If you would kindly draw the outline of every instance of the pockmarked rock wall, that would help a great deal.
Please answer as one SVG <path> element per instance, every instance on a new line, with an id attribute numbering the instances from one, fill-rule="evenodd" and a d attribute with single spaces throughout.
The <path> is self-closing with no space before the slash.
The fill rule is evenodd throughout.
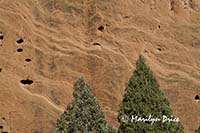
<path id="1" fill-rule="evenodd" d="M 56 120 L 63 111 L 72 98 L 73 87 L 73 83 L 78 77 L 83 76 L 92 88 L 92 92 L 97 98 L 101 105 L 106 116 L 106 120 L 116 126 L 118 126 L 117 119 L 117 110 L 125 89 L 125 84 L 135 68 L 135 63 L 139 55 L 142 54 L 155 74 L 160 84 L 161 88 L 165 93 L 170 102 L 175 115 L 180 118 L 186 133 L 194 132 L 200 124 L 200 108 L 194 97 L 200 94 L 200 0 L 0 0 L 0 123 L 2 128 L 8 132 L 25 133 L 47 133 L 52 132 L 55 126 Z"/>

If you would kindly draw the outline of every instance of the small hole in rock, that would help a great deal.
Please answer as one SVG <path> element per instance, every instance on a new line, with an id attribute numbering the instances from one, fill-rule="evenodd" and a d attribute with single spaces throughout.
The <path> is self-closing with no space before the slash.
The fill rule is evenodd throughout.
<path id="1" fill-rule="evenodd" d="M 3 129 L 3 126 L 0 126 L 0 129 Z"/>
<path id="2" fill-rule="evenodd" d="M 20 44 L 24 42 L 25 41 L 21 38 L 15 42 L 19 43 L 17 44 Z"/>
<path id="3" fill-rule="evenodd" d="M 200 99 L 199 95 L 196 95 L 195 98 L 195 100 L 200 100 Z"/>
<path id="4" fill-rule="evenodd" d="M 101 46 L 101 44 L 99 43 L 93 43 L 93 45 L 97 46 Z"/>
<path id="5" fill-rule="evenodd" d="M 3 133 L 9 133 L 6 131 L 2 131 L 4 132 L 0 132 Z"/>
<path id="6" fill-rule="evenodd" d="M 22 48 L 18 48 L 17 51 L 18 52 L 23 52 L 23 49 Z"/>
<path id="7" fill-rule="evenodd" d="M 159 24 L 158 26 L 159 30 L 161 27 Z"/>
<path id="8" fill-rule="evenodd" d="M 3 118 L 1 119 L 5 121 L 7 119 L 5 117 L 1 117 Z"/>
<path id="9" fill-rule="evenodd" d="M 99 29 L 102 33 L 104 29 L 104 26 L 100 26 L 99 28 L 98 26 L 98 31 Z"/>
<path id="10" fill-rule="evenodd" d="M 2 68 L 0 68 L 0 73 L 2 70 Z"/>
<path id="11" fill-rule="evenodd" d="M 162 51 L 162 49 L 161 48 L 157 48 L 158 51 Z"/>
<path id="12" fill-rule="evenodd" d="M 31 62 L 31 59 L 25 59 L 26 62 Z"/>
<path id="13" fill-rule="evenodd" d="M 0 40 L 3 40 L 4 38 L 3 34 L 4 33 L 0 32 Z"/>
<path id="14" fill-rule="evenodd" d="M 25 85 L 31 85 L 33 82 L 33 80 L 27 79 L 25 80 L 21 80 L 20 82 Z"/>
<path id="15" fill-rule="evenodd" d="M 3 40 L 4 38 L 4 36 L 2 35 L 0 35 L 0 40 Z"/>

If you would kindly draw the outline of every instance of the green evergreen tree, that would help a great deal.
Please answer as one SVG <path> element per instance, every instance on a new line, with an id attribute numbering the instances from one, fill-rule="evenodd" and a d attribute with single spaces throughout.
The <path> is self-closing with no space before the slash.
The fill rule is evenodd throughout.
<path id="1" fill-rule="evenodd" d="M 104 115 L 96 99 L 92 94 L 89 86 L 85 83 L 83 78 L 79 78 L 74 84 L 73 101 L 69 104 L 64 112 L 58 120 L 56 126 L 56 133 L 107 133 L 107 129 L 106 122 L 104 119 Z"/>
<path id="2" fill-rule="evenodd" d="M 120 105 L 119 110 L 118 120 L 120 124 L 119 130 L 117 130 L 121 133 L 183 133 L 183 128 L 179 122 L 165 122 L 163 123 L 158 121 L 153 123 L 147 121 L 145 122 L 139 121 L 141 122 L 137 122 L 133 119 L 137 116 L 143 118 L 148 118 L 147 116 L 151 115 L 151 118 L 158 118 L 162 119 L 164 114 L 165 116 L 169 117 L 170 119 L 173 114 L 171 109 L 169 103 L 165 97 L 163 92 L 160 90 L 159 85 L 155 77 L 149 67 L 145 64 L 145 59 L 141 56 L 140 56 L 136 64 L 136 69 L 133 73 L 131 77 L 126 85 L 125 93 L 122 101 Z"/>

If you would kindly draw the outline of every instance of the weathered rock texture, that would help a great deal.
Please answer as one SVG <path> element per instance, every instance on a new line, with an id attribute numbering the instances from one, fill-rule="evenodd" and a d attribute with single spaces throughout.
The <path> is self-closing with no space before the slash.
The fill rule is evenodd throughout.
<path id="1" fill-rule="evenodd" d="M 149 65 L 155 73 L 161 86 L 169 100 L 176 115 L 180 118 L 186 133 L 194 132 L 200 124 L 200 108 L 198 104 L 194 99 L 195 95 L 200 93 L 200 0 L 0 0 L 0 90 L 0 121 L 3 126 L 3 130 L 13 133 L 46 133 L 51 132 L 54 128 L 56 120 L 70 101 L 72 97 L 72 88 L 74 80 L 81 76 L 83 76 L 91 87 L 94 94 L 97 98 L 105 112 L 107 121 L 112 123 L 117 126 L 118 124 L 116 119 L 118 106 L 123 95 L 125 84 L 135 67 L 135 62 L 140 54 L 145 57 Z M 20 80 L 29 81 L 23 84 Z M 26 59 L 31 59 L 28 63 Z"/>

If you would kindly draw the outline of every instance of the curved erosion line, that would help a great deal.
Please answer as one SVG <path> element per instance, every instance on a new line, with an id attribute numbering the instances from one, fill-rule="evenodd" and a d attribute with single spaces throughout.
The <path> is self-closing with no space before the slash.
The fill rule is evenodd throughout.
<path id="1" fill-rule="evenodd" d="M 25 89 L 24 88 L 22 85 L 20 85 L 24 92 L 25 92 L 30 95 L 34 97 L 37 97 L 44 100 L 45 102 L 46 100 L 46 104 L 47 102 L 50 106 L 51 104 L 51 108 L 52 107 L 60 112 L 63 112 L 64 110 L 64 108 L 59 107 L 56 105 L 54 103 L 44 96 L 38 94 L 34 94 L 29 91 Z"/>
<path id="2" fill-rule="evenodd" d="M 148 32 L 133 25 L 129 26 L 125 26 L 120 28 L 121 29 L 133 29 L 139 32 L 141 32 L 153 39 L 158 40 L 160 40 L 160 38 L 152 35 L 152 34 Z M 186 51 L 189 50 L 189 49 L 179 42 L 173 38 L 168 38 L 164 36 L 163 35 L 164 39 L 161 40 L 165 41 L 169 41 L 173 43 L 175 42 L 181 47 L 185 49 Z"/>
<path id="3" fill-rule="evenodd" d="M 39 25 L 46 30 L 52 32 L 57 32 L 57 31 L 51 28 L 49 28 L 44 25 L 43 25 L 40 23 L 34 20 L 36 19 L 33 19 L 33 14 L 29 13 L 31 12 L 30 9 L 28 9 L 25 5 L 21 4 L 19 5 L 23 8 L 20 8 L 23 10 L 19 10 L 17 11 L 21 13 L 16 13 L 24 20 L 25 20 L 24 16 L 25 17 L 30 20 L 27 21 L 31 21 L 30 22 L 35 28 L 35 25 Z M 18 8 L 17 6 L 16 8 Z"/>
<path id="4" fill-rule="evenodd" d="M 40 38 L 42 35 L 42 39 L 46 42 L 50 42 L 48 41 L 50 37 L 51 38 L 50 36 L 44 35 L 44 33 L 40 31 L 42 30 L 39 30 L 35 27 L 33 23 L 35 22 L 31 21 L 33 22 L 30 21 L 34 19 L 30 18 L 30 16 L 27 17 L 27 21 L 19 14 L 15 13 L 15 14 L 20 16 L 25 22 L 30 24 L 31 22 L 31 27 L 29 28 L 31 28 L 33 33 L 34 33 L 37 37 L 39 33 L 40 37 L 39 35 Z M 130 63 L 125 55 L 122 55 L 127 62 L 132 69 L 132 64 Z M 58 42 L 63 41 L 61 42 L 65 41 L 63 42 L 67 41 L 65 42 L 69 43 L 67 40 L 63 39 L 59 40 L 61 39 L 57 39 L 53 38 Z M 110 51 L 116 54 L 117 53 L 111 50 L 108 51 Z M 27 22 L 28 21 L 30 22 Z"/>
<path id="5" fill-rule="evenodd" d="M 169 78 L 170 75 L 165 75 L 161 74 L 161 73 L 156 76 L 158 76 L 164 79 L 165 80 L 170 80 L 183 81 L 184 80 L 192 82 L 196 84 L 200 84 L 199 83 L 195 78 L 193 78 L 186 73 L 182 72 L 182 75 L 181 72 L 176 71 L 174 74 L 177 74 L 179 77 L 182 77 L 177 79 L 176 77 L 176 79 L 172 78 Z M 173 73 L 171 70 L 172 74 L 171 72 L 172 75 Z"/>
<path id="6" fill-rule="evenodd" d="M 122 58 L 124 58 L 125 60 L 128 63 L 128 65 L 132 70 L 133 66 L 129 60 L 128 59 L 123 53 L 120 52 L 120 53 L 116 52 L 114 50 L 107 48 L 106 46 L 102 47 L 110 52 L 114 54 L 122 56 Z M 121 53 L 121 54 L 120 53 Z"/>
<path id="7" fill-rule="evenodd" d="M 26 22 L 28 27 L 30 27 L 35 34 L 39 34 L 39 36 L 42 36 L 44 40 L 48 42 L 51 38 L 52 39 L 56 42 L 65 43 L 73 43 L 68 41 L 70 40 L 64 39 L 60 39 L 54 36 L 53 39 L 52 36 L 48 35 L 45 35 L 47 34 L 43 31 L 45 30 L 49 32 L 48 30 L 50 30 L 51 32 L 52 29 L 45 27 L 40 23 L 39 23 L 32 18 L 31 15 L 32 14 L 27 14 L 25 15 L 24 13 L 20 13 L 23 14 L 23 16 L 19 14 L 16 15 L 18 15 Z M 43 26 L 41 27 L 46 29 L 42 30 L 44 29 L 39 29 L 34 25 L 38 25 Z M 26 19 L 23 17 L 24 16 L 26 17 Z"/>
<path id="8" fill-rule="evenodd" d="M 172 62 L 166 61 L 164 61 L 160 59 L 157 59 L 163 64 L 169 65 L 167 66 L 174 65 L 176 68 L 176 66 L 181 67 L 181 66 L 191 68 L 189 69 L 193 68 L 197 70 L 198 71 L 200 71 L 200 69 L 199 68 L 194 66 L 193 64 L 193 66 L 185 64 Z"/>
<path id="9" fill-rule="evenodd" d="M 41 30 L 37 30 L 37 28 L 33 25 L 33 23 L 30 22 L 28 22 L 23 18 L 23 16 L 20 15 L 19 13 L 10 12 L 10 11 L 3 11 L 6 12 L 17 15 L 20 17 L 26 22 L 28 27 L 30 27 L 32 29 L 33 29 L 32 32 L 36 32 L 35 34 L 40 34 L 38 35 L 40 37 L 44 40 L 48 42 L 48 38 L 50 37 L 46 35 L 44 35 L 45 33 L 41 33 Z M 0 8 L 0 10 L 4 10 Z M 27 16 L 27 20 L 29 21 Z M 39 32 L 37 33 L 37 32 Z M 31 24 L 31 25 L 30 24 Z M 40 36 L 39 35 L 40 35 Z M 42 36 L 42 37 L 41 36 Z"/>
<path id="10" fill-rule="evenodd" d="M 40 30 L 35 27 L 35 23 L 37 22 L 34 22 L 32 18 L 30 18 L 29 14 L 25 15 L 24 14 L 25 13 L 20 13 L 23 14 L 23 15 L 21 15 L 18 13 L 12 13 L 15 14 L 22 18 L 23 22 L 24 20 L 25 22 L 26 23 L 28 27 L 32 29 L 31 31 L 35 33 L 36 34 L 38 34 L 43 37 L 43 40 L 48 41 L 49 39 L 50 38 L 52 37 L 44 34 L 46 33 L 43 32 L 43 30 Z M 24 16 L 27 18 L 25 20 Z M 49 30 L 51 30 L 50 28 Z"/>
<path id="11" fill-rule="evenodd" d="M 187 72 L 181 70 L 173 69 L 166 69 L 164 70 L 172 74 L 176 74 L 179 75 L 179 76 L 184 78 L 185 79 L 191 80 L 197 82 L 198 82 L 196 78 L 195 77 L 191 75 Z"/>
<path id="12" fill-rule="evenodd" d="M 40 38 L 45 42 L 48 44 L 51 44 L 52 42 L 48 40 L 52 40 L 50 38 L 52 37 L 48 36 L 45 35 L 41 34 L 40 34 L 39 30 L 35 29 L 37 28 L 31 27 L 29 27 L 33 30 L 31 30 L 33 34 L 39 38 Z M 70 43 L 70 46 L 71 44 L 74 48 L 86 51 L 88 49 L 86 49 L 79 47 L 78 46 L 73 44 L 73 42 L 69 42 L 71 41 L 64 39 L 66 40 L 54 40 L 57 41 L 59 43 Z M 67 49 L 62 47 L 63 46 L 58 46 L 57 44 L 57 48 L 64 49 L 62 50 Z M 47 46 L 50 47 L 50 45 Z M 51 46 L 53 46 L 52 44 Z"/>
<path id="13" fill-rule="evenodd" d="M 5 12 L 18 15 L 18 13 L 14 12 L 13 11 L 1 8 L 0 9 L 1 11 L 2 9 L 2 13 Z"/>

